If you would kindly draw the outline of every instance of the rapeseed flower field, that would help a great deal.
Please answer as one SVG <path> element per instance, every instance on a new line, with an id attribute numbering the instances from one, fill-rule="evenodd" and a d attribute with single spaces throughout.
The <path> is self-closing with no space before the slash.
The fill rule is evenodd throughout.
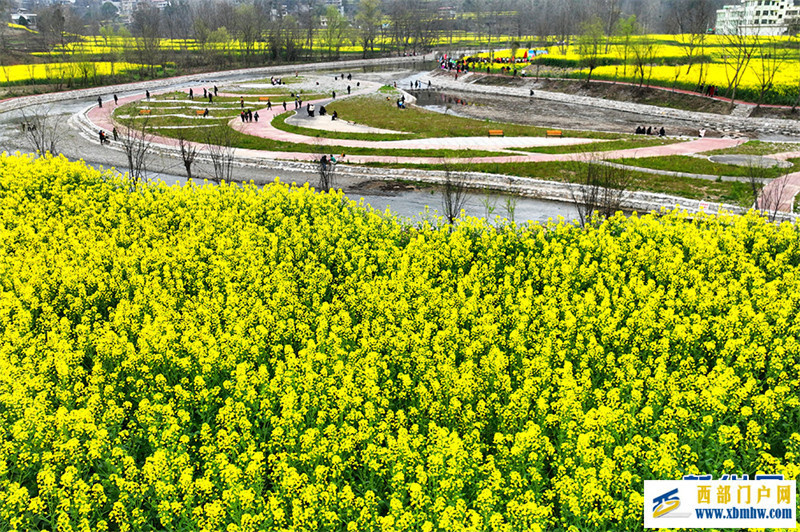
<path id="1" fill-rule="evenodd" d="M 726 58 L 736 54 L 730 38 L 723 35 L 706 35 L 701 38 L 685 35 L 634 35 L 628 40 L 616 36 L 601 44 L 597 59 L 598 65 L 592 71 L 592 79 L 597 79 L 700 91 L 711 85 L 716 87 L 717 94 L 728 95 L 726 90 L 737 75 L 735 62 Z M 744 37 L 742 42 L 747 44 L 749 57 L 739 76 L 737 99 L 770 104 L 793 105 L 800 95 L 800 58 L 795 37 Z M 528 55 L 526 46 L 513 51 L 508 48 L 479 52 L 470 57 L 500 61 L 491 65 L 479 64 L 476 69 L 500 72 L 502 68 L 512 66 L 507 62 L 514 56 L 519 74 L 553 77 L 587 78 L 589 72 L 584 66 L 575 37 L 572 42 L 561 46 L 552 43 L 534 48 L 547 53 L 538 56 Z M 651 47 L 641 62 L 644 72 L 637 71 L 634 48 L 645 46 Z"/>
<path id="2" fill-rule="evenodd" d="M 53 81 L 61 79 L 68 80 L 87 78 L 93 79 L 99 76 L 106 76 L 121 73 L 125 71 L 138 69 L 140 65 L 126 62 L 82 61 L 75 62 L 38 63 L 0 66 L 0 83 L 8 83 Z"/>
<path id="3" fill-rule="evenodd" d="M 118 178 L 60 158 L 0 155 L 0 530 L 228 530 L 379 530 L 392 531 L 641 530 L 643 479 L 675 479 L 690 473 L 781 473 L 794 480 L 800 467 L 800 237 L 796 225 L 773 225 L 756 215 L 687 217 L 679 212 L 613 218 L 582 229 L 567 223 L 519 227 L 463 218 L 452 228 L 427 222 L 413 225 L 353 203 L 343 196 L 275 182 L 269 186 L 132 186 Z"/>

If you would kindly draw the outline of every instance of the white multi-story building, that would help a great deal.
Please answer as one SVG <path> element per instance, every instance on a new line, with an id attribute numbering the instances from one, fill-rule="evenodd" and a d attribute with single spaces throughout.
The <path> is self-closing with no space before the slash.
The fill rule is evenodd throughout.
<path id="1" fill-rule="evenodd" d="M 790 22 L 800 18 L 800 0 L 741 0 L 740 4 L 728 5 L 717 11 L 716 26 L 716 34 L 732 34 L 774 36 L 786 34 Z"/>

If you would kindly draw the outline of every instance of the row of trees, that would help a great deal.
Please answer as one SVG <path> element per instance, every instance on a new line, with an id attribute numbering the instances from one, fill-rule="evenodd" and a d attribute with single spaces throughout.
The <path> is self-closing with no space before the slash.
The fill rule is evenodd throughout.
<path id="1" fill-rule="evenodd" d="M 624 17 L 611 24 L 595 14 L 581 24 L 575 42 L 575 48 L 587 73 L 586 78 L 587 83 L 591 81 L 593 71 L 601 64 L 604 56 L 612 49 L 621 60 L 620 76 L 626 78 L 631 72 L 640 85 L 648 82 L 653 65 L 657 63 L 659 45 L 634 16 Z M 749 35 L 742 30 L 720 36 L 714 47 L 714 57 L 720 57 L 725 69 L 727 85 L 719 88 L 732 100 L 729 107 L 733 108 L 742 79 L 748 74 L 756 81 L 757 93 L 756 102 L 759 106 L 772 88 L 777 74 L 790 58 L 790 50 L 785 40 L 779 37 L 766 35 Z M 708 12 L 696 9 L 702 2 L 688 6 L 685 13 L 676 16 L 676 30 L 680 32 L 675 37 L 683 53 L 680 63 L 675 65 L 674 85 L 680 77 L 689 75 L 693 70 L 697 73 L 695 91 L 706 87 L 708 64 L 712 61 L 707 28 L 712 21 Z M 800 77 L 798 83 L 798 96 L 794 106 L 800 105 Z M 614 33 L 607 32 L 610 27 Z"/>
<path id="2" fill-rule="evenodd" d="M 648 32 L 704 33 L 713 23 L 715 12 L 722 0 L 652 0 L 645 2 L 630 0 L 464 0 L 460 4 L 438 0 L 372 0 L 344 1 L 342 10 L 318 0 L 295 0 L 291 2 L 272 0 L 172 0 L 162 9 L 155 8 L 151 2 L 140 2 L 128 19 L 122 19 L 113 4 L 96 0 L 77 7 L 69 7 L 60 3 L 42 8 L 38 13 L 38 24 L 43 47 L 47 49 L 64 44 L 74 35 L 107 35 L 110 27 L 126 22 L 132 35 L 143 38 L 194 39 L 203 44 L 237 41 L 238 53 L 245 62 L 253 60 L 260 50 L 256 43 L 267 43 L 271 57 L 292 60 L 299 54 L 310 57 L 316 51 L 334 57 L 345 43 L 363 46 L 365 56 L 376 51 L 401 50 L 420 51 L 438 39 L 452 39 L 461 32 L 469 32 L 488 45 L 510 37 L 546 40 L 554 37 L 564 42 L 577 33 L 588 23 L 595 25 L 608 37 L 623 29 L 627 17 L 634 16 Z"/>

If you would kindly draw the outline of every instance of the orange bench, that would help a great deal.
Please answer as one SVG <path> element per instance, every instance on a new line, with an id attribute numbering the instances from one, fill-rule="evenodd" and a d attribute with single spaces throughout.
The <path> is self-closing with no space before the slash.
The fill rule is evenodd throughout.
<path id="1" fill-rule="evenodd" d="M 139 112 L 140 116 L 141 115 L 151 114 L 151 110 L 149 109 L 141 109 Z"/>
<path id="2" fill-rule="evenodd" d="M 260 98 L 259 96 L 259 101 L 269 101 L 270 99 L 270 97 L 266 97 L 262 96 Z"/>
<path id="3" fill-rule="evenodd" d="M 548 137 L 563 137 L 562 131 L 560 130 L 547 130 L 546 135 Z"/>
<path id="4" fill-rule="evenodd" d="M 504 131 L 502 130 L 490 130 L 489 129 L 488 134 L 489 137 L 494 136 L 504 136 Z"/>
<path id="5" fill-rule="evenodd" d="M 196 114 L 199 115 L 203 115 L 205 112 L 205 110 L 196 110 Z"/>

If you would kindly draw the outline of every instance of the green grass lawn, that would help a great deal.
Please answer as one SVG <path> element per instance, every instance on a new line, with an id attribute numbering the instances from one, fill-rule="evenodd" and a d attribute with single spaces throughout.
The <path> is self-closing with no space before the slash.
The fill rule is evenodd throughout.
<path id="1" fill-rule="evenodd" d="M 480 120 L 443 114 L 410 105 L 405 109 L 398 109 L 396 102 L 398 93 L 393 90 L 386 97 L 382 94 L 374 94 L 338 100 L 325 107 L 330 114 L 335 110 L 342 119 L 373 127 L 398 131 L 414 132 L 418 138 L 458 137 L 463 136 L 487 136 L 489 129 L 503 129 L 505 136 L 545 136 L 547 128 Z M 600 132 L 583 132 L 563 131 L 566 136 L 590 138 L 617 139 L 620 135 Z"/>
<path id="2" fill-rule="evenodd" d="M 706 155 L 721 155 L 734 154 L 757 155 L 761 156 L 787 152 L 800 151 L 800 143 L 767 142 L 756 140 L 751 140 L 738 146 L 706 152 L 703 153 Z"/>
<path id="3" fill-rule="evenodd" d="M 528 153 L 562 154 L 590 152 L 598 152 L 642 148 L 661 145 L 674 144 L 675 140 L 661 139 L 657 138 L 653 139 L 644 139 L 633 137 L 594 143 L 577 145 L 555 146 L 548 146 L 524 148 L 509 148 L 510 150 Z"/>
<path id="4" fill-rule="evenodd" d="M 430 150 L 358 148 L 339 146 L 317 146 L 313 144 L 294 143 L 274 140 L 245 134 L 232 129 L 230 133 L 232 147 L 266 151 L 282 151 L 308 153 L 343 153 L 349 155 L 373 155 L 402 157 L 406 156 L 451 158 L 470 157 L 488 157 L 508 154 L 478 150 L 456 150 L 434 149 Z M 205 142 L 207 133 L 204 128 L 193 129 L 189 128 L 180 130 L 187 140 L 198 142 Z M 152 133 L 168 137 L 178 137 L 178 131 L 168 129 L 160 130 L 155 129 Z"/>
<path id="5" fill-rule="evenodd" d="M 321 137 L 335 139 L 349 139 L 354 140 L 377 141 L 406 140 L 420 137 L 411 133 L 389 134 L 363 133 L 328 131 L 302 127 L 287 123 L 286 120 L 294 114 L 294 111 L 288 111 L 274 117 L 271 124 L 277 129 L 301 135 L 313 137 Z"/>
<path id="6" fill-rule="evenodd" d="M 683 173 L 721 176 L 746 177 L 750 174 L 748 167 L 728 164 L 716 163 L 703 158 L 678 155 L 670 156 L 617 160 L 611 162 L 623 163 L 630 166 Z M 765 169 L 764 177 L 774 178 L 794 170 L 774 167 Z"/>

